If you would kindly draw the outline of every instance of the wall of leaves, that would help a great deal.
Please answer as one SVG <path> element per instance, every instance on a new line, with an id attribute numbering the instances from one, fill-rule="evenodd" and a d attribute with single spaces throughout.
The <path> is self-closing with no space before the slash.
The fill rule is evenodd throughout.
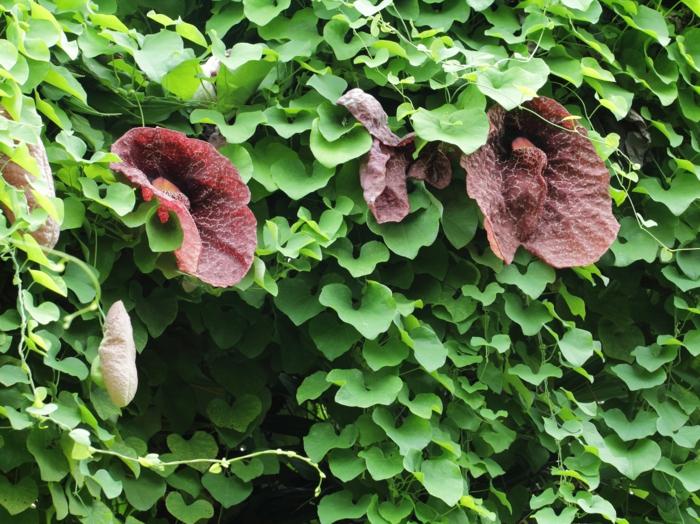
<path id="1" fill-rule="evenodd" d="M 0 522 L 113 523 L 438 523 L 538 522 L 694 523 L 700 519 L 700 397 L 700 255 L 697 234 L 700 223 L 700 3 L 696 0 L 645 2 L 630 0 L 312 0 L 94 0 L 0 0 L 0 96 L 8 118 L 0 118 L 0 150 L 19 165 L 29 165 L 27 144 L 45 143 L 58 194 L 29 210 L 21 193 L 0 178 L 0 203 L 16 217 L 0 221 Z M 368 134 L 335 100 L 351 87 L 360 87 L 379 98 L 397 134 L 413 131 L 424 141 L 473 140 L 480 127 L 450 116 L 457 110 L 483 121 L 485 108 L 496 103 L 510 109 L 539 94 L 555 98 L 581 119 L 612 174 L 610 191 L 622 230 L 607 254 L 596 265 L 556 271 L 521 250 L 507 267 L 489 249 L 477 206 L 465 194 L 464 173 L 455 162 L 455 180 L 442 191 L 409 181 L 411 213 L 399 224 L 377 224 L 368 213 L 358 180 L 359 160 L 369 147 Z M 163 227 L 140 195 L 109 169 L 111 144 L 130 127 L 162 126 L 206 139 L 218 132 L 226 143 L 219 150 L 233 161 L 251 190 L 259 243 L 252 269 L 234 289 L 215 289 L 176 271 L 171 252 L 177 246 L 178 230 Z M 110 402 L 94 365 L 107 306 L 122 299 L 131 317 L 137 346 L 139 386 L 134 402 L 120 410 Z M 43 250 L 29 233 L 50 216 L 62 226 L 56 248 Z M 223 64 L 214 80 L 206 78 L 201 67 L 211 55 Z M 315 497 L 319 472 L 296 455 L 318 463 L 326 478 Z M 274 453 L 211 464 L 268 449 Z"/>

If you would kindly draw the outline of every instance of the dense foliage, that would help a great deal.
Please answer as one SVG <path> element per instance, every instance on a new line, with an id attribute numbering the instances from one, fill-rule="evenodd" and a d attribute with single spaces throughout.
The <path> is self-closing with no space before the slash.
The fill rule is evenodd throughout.
<path id="1" fill-rule="evenodd" d="M 318 0 L 311 2 L 284 0 L 0 0 L 0 94 L 6 118 L 0 116 L 0 150 L 16 164 L 40 176 L 29 147 L 44 142 L 53 171 L 57 197 L 34 191 L 30 208 L 22 192 L 1 177 L 0 264 L 0 522 L 164 523 L 169 522 L 306 523 L 310 522 L 443 523 L 699 522 L 700 518 L 700 380 L 700 243 L 700 53 L 699 2 L 612 0 Z M 507 266 L 490 251 L 477 206 L 467 195 L 458 152 L 472 152 L 487 140 L 486 109 L 496 103 L 510 111 L 539 94 L 560 101 L 585 128 L 612 175 L 610 191 L 621 230 L 610 250 L 593 266 L 555 270 L 521 249 Z M 184 237 L 176 219 L 161 222 L 155 207 L 108 166 L 118 159 L 109 148 L 127 129 L 156 125 L 217 143 L 250 188 L 259 239 L 251 271 L 233 288 L 214 288 L 178 271 L 173 255 Z M 416 146 L 446 144 L 455 178 L 442 190 L 409 179 L 410 214 L 401 222 L 377 224 L 363 199 L 359 178 L 360 162 L 373 140 L 336 100 L 355 86 L 379 99 L 397 136 L 416 131 Z M 119 299 L 129 312 L 137 349 L 138 388 L 134 400 L 121 410 L 110 399 L 97 360 L 106 312 Z M 61 224 L 60 240 L 52 250 L 30 234 L 49 219 Z M 211 79 L 202 67 L 211 55 L 223 65 Z M 130 343 L 111 327 L 110 337 L 127 349 Z"/>

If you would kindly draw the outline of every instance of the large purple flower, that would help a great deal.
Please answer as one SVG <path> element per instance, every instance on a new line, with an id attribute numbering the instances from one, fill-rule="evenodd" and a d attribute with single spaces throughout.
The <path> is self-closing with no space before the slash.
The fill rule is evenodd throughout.
<path id="1" fill-rule="evenodd" d="M 517 249 L 521 245 L 550 265 L 557 268 L 587 265 L 598 261 L 615 239 L 620 226 L 612 214 L 609 192 L 609 173 L 587 136 L 586 132 L 557 101 L 539 96 L 521 108 L 507 112 L 497 105 L 489 110 L 490 129 L 487 143 L 472 154 L 462 156 L 461 163 L 467 174 L 467 194 L 476 200 L 484 216 L 484 225 L 493 252 L 507 263 L 511 263 Z"/>
<path id="2" fill-rule="evenodd" d="M 372 147 L 360 166 L 360 182 L 363 189 L 363 195 L 377 223 L 400 222 L 410 211 L 406 181 L 407 177 L 423 180 L 438 188 L 444 188 L 450 183 L 452 172 L 449 160 L 434 143 L 426 147 L 414 163 L 411 156 L 414 150 L 414 134 L 410 133 L 401 138 L 392 132 L 388 125 L 388 116 L 378 100 L 357 87 L 350 90 L 338 99 L 337 103 L 345 107 L 359 123 L 363 125 L 373 138 Z"/>
<path id="3" fill-rule="evenodd" d="M 193 275 L 205 282 L 218 287 L 232 286 L 241 280 L 251 266 L 256 245 L 256 219 L 247 205 L 250 199 L 250 192 L 233 165 L 209 143 L 188 137 L 182 133 L 166 129 L 141 127 L 130 130 L 113 144 L 112 151 L 121 157 L 121 162 L 111 164 L 111 168 L 125 176 L 132 185 L 140 188 L 144 200 L 149 201 L 156 197 L 158 204 L 158 216 L 162 222 L 167 222 L 172 211 L 178 217 L 183 234 L 183 243 L 174 253 L 179 270 Z"/>

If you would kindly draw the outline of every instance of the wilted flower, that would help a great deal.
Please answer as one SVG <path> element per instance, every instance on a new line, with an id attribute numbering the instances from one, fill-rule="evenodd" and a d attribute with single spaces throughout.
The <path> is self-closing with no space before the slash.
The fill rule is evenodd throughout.
<path id="1" fill-rule="evenodd" d="M 232 286 L 241 280 L 251 266 L 256 245 L 256 219 L 247 205 L 250 199 L 250 192 L 233 165 L 210 144 L 201 140 L 192 139 L 179 132 L 161 128 L 133 128 L 113 144 L 112 151 L 121 157 L 121 162 L 112 164 L 110 168 L 124 175 L 131 184 L 140 187 L 144 200 L 149 201 L 155 197 L 158 202 L 158 216 L 162 222 L 167 222 L 171 212 L 177 215 L 183 232 L 182 245 L 175 252 L 177 265 L 180 270 L 214 286 L 223 287 Z"/>
<path id="2" fill-rule="evenodd" d="M 136 350 L 130 318 L 122 301 L 113 303 L 106 316 L 103 333 L 103 337 L 98 350 L 100 369 L 106 389 L 113 403 L 119 407 L 124 407 L 134 398 L 138 385 L 138 377 L 136 367 Z"/>
<path id="3" fill-rule="evenodd" d="M 586 130 L 557 102 L 544 96 L 524 104 L 524 108 L 507 112 L 497 105 L 489 110 L 490 129 L 487 143 L 472 154 L 462 156 L 461 163 L 467 174 L 467 194 L 476 200 L 484 216 L 484 225 L 493 252 L 507 263 L 511 263 L 517 249 L 521 245 L 550 265 L 557 268 L 587 265 L 596 261 L 604 254 L 616 237 L 619 225 L 613 215 L 609 191 L 609 173 L 587 136 Z"/>
<path id="4" fill-rule="evenodd" d="M 36 145 L 27 144 L 29 154 L 37 163 L 40 176 L 35 176 L 17 164 L 9 160 L 7 156 L 0 153 L 0 172 L 7 183 L 18 189 L 24 190 L 25 197 L 30 211 L 40 206 L 31 190 L 33 189 L 46 197 L 55 197 L 54 181 L 44 145 L 40 140 Z M 40 245 L 49 248 L 53 248 L 59 240 L 60 226 L 52 217 L 47 217 L 43 224 L 31 234 Z M 14 216 L 10 211 L 6 210 L 9 220 L 14 221 Z M 0 116 L 10 118 L 4 110 L 0 109 Z"/>
<path id="5" fill-rule="evenodd" d="M 450 159 L 447 155 L 441 148 L 441 144 L 433 142 L 427 145 L 420 153 L 419 157 L 411 165 L 408 172 L 408 177 L 425 181 L 437 189 L 443 189 L 447 187 L 451 181 L 452 177 L 452 167 Z"/>
<path id="6" fill-rule="evenodd" d="M 406 181 L 407 176 L 426 181 L 439 188 L 447 187 L 451 179 L 451 166 L 446 156 L 434 145 L 426 146 L 416 161 L 412 163 L 414 135 L 410 133 L 401 138 L 392 132 L 388 125 L 388 116 L 377 99 L 358 88 L 350 90 L 338 99 L 337 103 L 345 107 L 367 130 L 373 138 L 372 146 L 360 168 L 360 180 L 365 200 L 378 223 L 393 222 L 400 222 L 410 211 Z"/>

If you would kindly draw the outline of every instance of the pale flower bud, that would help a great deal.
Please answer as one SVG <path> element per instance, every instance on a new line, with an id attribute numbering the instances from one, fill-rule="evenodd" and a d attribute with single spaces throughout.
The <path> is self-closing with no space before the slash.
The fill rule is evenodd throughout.
<path id="1" fill-rule="evenodd" d="M 138 378 L 136 366 L 136 350 L 130 318 L 122 301 L 120 299 L 111 306 L 106 316 L 104 327 L 104 334 L 98 350 L 100 361 L 100 367 L 106 389 L 113 403 L 119 407 L 124 407 L 134 398 L 138 385 Z"/>

